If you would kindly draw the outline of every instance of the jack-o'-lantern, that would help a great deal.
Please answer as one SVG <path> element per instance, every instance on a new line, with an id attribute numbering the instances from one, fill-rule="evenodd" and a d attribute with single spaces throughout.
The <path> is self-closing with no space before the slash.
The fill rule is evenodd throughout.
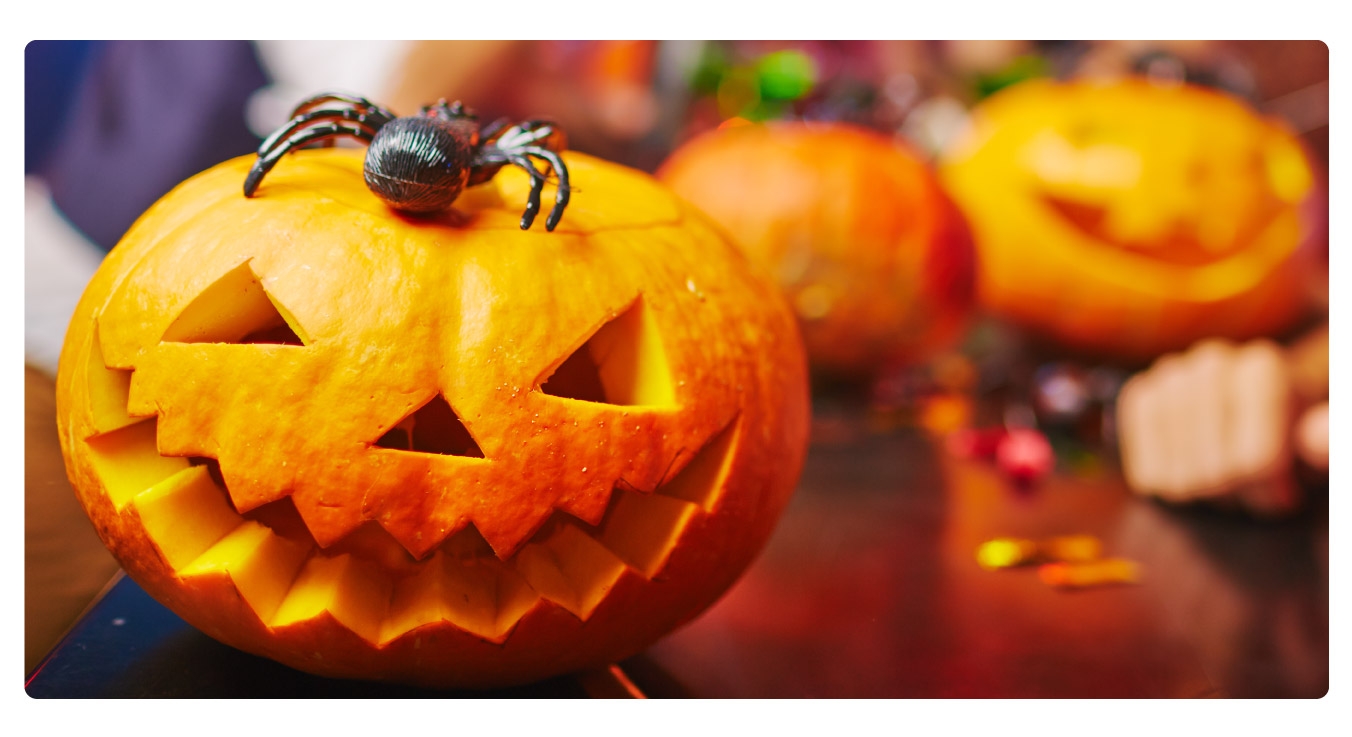
<path id="1" fill-rule="evenodd" d="M 777 293 L 708 221 L 646 175 L 579 154 L 567 153 L 574 191 L 567 215 L 553 232 L 518 227 L 531 180 L 516 167 L 463 194 L 453 210 L 434 216 L 399 215 L 365 188 L 360 151 L 338 148 L 294 152 L 251 199 L 239 193 L 251 161 L 229 161 L 180 185 L 143 215 L 97 272 L 74 314 L 58 375 L 59 428 L 70 477 L 99 534 L 136 583 L 189 622 L 222 642 L 316 674 L 444 687 L 483 687 L 521 683 L 629 656 L 702 611 L 733 583 L 766 541 L 796 482 L 807 440 L 808 399 L 805 357 L 792 315 Z"/>
<path id="2" fill-rule="evenodd" d="M 851 124 L 777 123 L 724 127 L 691 140 L 673 153 L 657 172 L 659 178 L 718 221 L 749 256 L 770 268 L 798 314 L 811 365 L 824 373 L 862 378 L 899 365 L 919 362 L 955 342 L 965 328 L 972 305 L 973 249 L 967 227 L 926 163 L 894 140 Z"/>
<path id="3" fill-rule="evenodd" d="M 981 306 L 1041 336 L 1077 351 L 1125 359 L 1142 359 L 1184 347 L 1205 336 L 1243 338 L 1271 334 L 1290 326 L 1306 307 L 1317 250 L 1307 246 L 1322 227 L 1314 173 L 1305 152 L 1291 132 L 1221 92 L 1184 85 L 1163 86 L 1130 77 L 1117 81 L 1027 82 L 997 93 L 975 109 L 969 129 L 941 158 L 940 175 L 972 226 L 978 250 L 977 298 Z"/>

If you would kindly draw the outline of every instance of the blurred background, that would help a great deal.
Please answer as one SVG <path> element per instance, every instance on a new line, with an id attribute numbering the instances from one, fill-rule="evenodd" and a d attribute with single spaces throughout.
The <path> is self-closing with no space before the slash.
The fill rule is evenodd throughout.
<path id="1" fill-rule="evenodd" d="M 651 172 L 710 215 L 781 287 L 800 320 L 813 371 L 814 422 L 807 486 L 827 463 L 881 469 L 855 486 L 894 496 L 928 483 L 948 516 L 973 509 L 964 546 L 1009 528 L 1037 489 L 1062 525 L 1080 487 L 1112 497 L 1088 526 L 1147 557 L 1166 545 L 1190 550 L 1234 641 L 1259 637 L 1291 676 L 1248 688 L 1241 678 L 1215 687 L 1226 694 L 1319 696 L 1327 687 L 1328 262 L 1329 49 L 1318 41 L 677 41 L 206 42 L 34 41 L 25 49 L 25 344 L 27 364 L 26 672 L 115 570 L 67 488 L 56 443 L 50 387 L 66 324 L 87 279 L 136 217 L 178 182 L 229 157 L 251 154 L 303 98 L 324 91 L 351 92 L 405 116 L 440 98 L 463 100 L 484 119 L 550 117 L 568 132 L 570 147 Z M 1280 567 L 1235 573 L 1213 526 L 1233 527 L 1248 551 L 1295 548 L 1312 590 L 1293 593 Z M 1171 637 L 1190 627 L 1187 601 L 1172 597 L 1158 626 Z M 819 534 L 789 518 L 768 559 Z M 1198 644 L 1205 663 L 1234 662 L 1233 644 Z M 889 462 L 930 469 L 900 481 L 889 475 Z M 806 493 L 803 504 L 829 526 L 818 495 Z M 999 497 L 977 505 L 957 488 Z M 1197 588 L 1163 580 L 1193 598 Z"/>

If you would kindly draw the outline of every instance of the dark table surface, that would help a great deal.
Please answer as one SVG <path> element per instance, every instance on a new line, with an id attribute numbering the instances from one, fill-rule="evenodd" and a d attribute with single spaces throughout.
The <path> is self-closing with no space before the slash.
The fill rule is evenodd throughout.
<path id="1" fill-rule="evenodd" d="M 1213 509 L 1168 507 L 1131 495 L 1110 464 L 1057 472 L 1032 488 L 1017 487 L 985 462 L 953 458 L 923 433 L 903 429 L 873 430 L 858 414 L 820 415 L 800 487 L 764 554 L 726 596 L 700 618 L 617 667 L 480 696 L 535 697 L 627 696 L 722 698 L 1076 698 L 1320 698 L 1329 690 L 1328 497 L 1314 494 L 1307 512 L 1285 521 L 1260 521 Z M 29 678 L 30 697 L 431 696 L 433 692 L 315 678 L 217 644 L 155 603 L 127 578 L 112 584 Z M 1031 567 L 988 571 L 977 565 L 974 552 L 985 539 L 1009 536 L 1035 538 L 1086 533 L 1100 538 L 1106 555 L 1133 559 L 1143 572 L 1139 583 L 1077 590 L 1051 589 Z"/>

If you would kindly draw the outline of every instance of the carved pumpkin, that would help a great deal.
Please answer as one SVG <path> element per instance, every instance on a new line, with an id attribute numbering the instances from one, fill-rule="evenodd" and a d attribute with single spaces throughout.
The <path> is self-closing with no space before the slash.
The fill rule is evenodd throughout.
<path id="1" fill-rule="evenodd" d="M 182 184 L 143 215 L 95 275 L 73 317 L 58 376 L 59 428 L 70 477 L 101 537 L 136 582 L 187 621 L 229 645 L 317 674 L 450 688 L 520 683 L 627 657 L 704 609 L 729 587 L 766 541 L 796 482 L 805 450 L 808 417 L 806 364 L 792 315 L 774 290 L 703 218 L 646 175 L 577 154 L 568 154 L 576 194 L 558 231 L 520 231 L 518 224 L 529 181 L 514 170 L 462 195 L 454 211 L 432 220 L 396 215 L 365 189 L 360 150 L 328 149 L 294 153 L 249 200 L 239 193 L 250 159 L 231 160 Z"/>
<path id="2" fill-rule="evenodd" d="M 1322 227 L 1311 165 L 1297 139 L 1285 128 L 1219 92 L 1188 86 L 1163 87 L 1136 78 L 1112 82 L 1026 82 L 993 96 L 975 110 L 968 133 L 946 153 L 939 169 L 946 185 L 971 222 L 978 247 L 977 301 L 986 309 L 1073 349 L 1137 360 L 1184 347 L 1205 336 L 1243 338 L 1271 334 L 1291 325 L 1305 307 L 1316 250 L 1302 246 Z"/>
<path id="3" fill-rule="evenodd" d="M 964 330 L 973 302 L 973 248 L 967 228 L 927 164 L 891 139 L 851 125 L 778 122 L 765 125 L 743 125 L 711 131 L 683 145 L 661 166 L 657 177 L 718 221 L 749 256 L 770 268 L 797 312 L 812 366 L 829 374 L 864 376 L 895 364 L 916 363 L 954 342 Z"/>

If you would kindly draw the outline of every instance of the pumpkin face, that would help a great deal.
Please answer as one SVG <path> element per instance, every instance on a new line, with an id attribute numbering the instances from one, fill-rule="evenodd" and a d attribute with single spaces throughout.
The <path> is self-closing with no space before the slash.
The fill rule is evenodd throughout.
<path id="1" fill-rule="evenodd" d="M 238 193 L 251 160 L 229 161 L 181 185 L 143 215 L 97 273 L 74 314 L 58 376 L 59 427 L 70 477 L 98 532 L 135 581 L 186 620 L 225 643 L 317 674 L 445 687 L 520 683 L 628 656 L 705 608 L 730 585 L 764 544 L 795 483 L 805 449 L 808 411 L 804 359 L 792 316 L 769 285 L 698 215 L 644 175 L 577 154 L 568 155 L 576 193 L 556 232 L 519 230 L 519 205 L 530 186 L 525 175 L 509 171 L 461 196 L 454 211 L 432 219 L 397 215 L 365 190 L 360 150 L 329 149 L 294 153 L 249 200 Z"/>
<path id="2" fill-rule="evenodd" d="M 968 134 L 947 152 L 940 168 L 945 183 L 973 226 L 978 248 L 978 300 L 985 308 L 1072 348 L 1126 358 L 1147 358 L 1211 335 L 1245 338 L 1269 334 L 1290 325 L 1303 309 L 1313 252 L 1301 247 L 1318 227 L 1311 211 L 1315 189 L 1311 165 L 1294 135 L 1223 94 L 1190 86 L 1160 87 L 1139 79 L 1108 83 L 1027 82 L 998 93 L 976 109 Z"/>
<path id="3" fill-rule="evenodd" d="M 955 341 L 965 327 L 973 302 L 973 248 L 967 228 L 926 164 L 892 140 L 862 128 L 841 124 L 769 123 L 712 130 L 679 148 L 662 166 L 657 177 L 718 221 L 748 255 L 771 270 L 797 312 L 812 366 L 829 374 L 865 376 L 894 364 L 916 363 Z"/>

